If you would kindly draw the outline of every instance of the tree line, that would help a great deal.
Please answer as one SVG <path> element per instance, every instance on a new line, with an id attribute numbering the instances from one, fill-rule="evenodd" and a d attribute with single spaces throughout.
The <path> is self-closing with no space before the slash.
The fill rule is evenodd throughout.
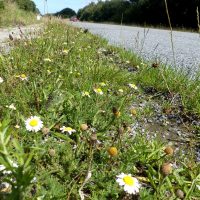
<path id="1" fill-rule="evenodd" d="M 10 3 L 16 3 L 19 7 L 21 9 L 32 12 L 38 12 L 38 8 L 37 10 L 35 3 L 33 1 L 29 0 L 3 0 L 5 1 L 1 0 L 0 1 L 0 9 L 4 9 L 6 5 L 6 3 L 12 2 Z"/>
<path id="2" fill-rule="evenodd" d="M 123 20 L 123 23 L 127 23 L 145 25 L 155 25 L 168 26 L 169 22 L 168 23 L 168 18 L 166 13 L 166 9 L 165 0 L 110 0 L 102 1 L 100 0 L 96 3 L 93 2 L 78 11 L 77 16 L 82 21 L 107 22 L 114 22 L 119 23 Z M 166 0 L 168 7 L 169 14 L 171 21 L 172 27 L 177 27 L 198 28 L 198 22 L 197 18 L 198 16 L 197 11 L 199 7 L 200 10 L 200 0 Z"/>

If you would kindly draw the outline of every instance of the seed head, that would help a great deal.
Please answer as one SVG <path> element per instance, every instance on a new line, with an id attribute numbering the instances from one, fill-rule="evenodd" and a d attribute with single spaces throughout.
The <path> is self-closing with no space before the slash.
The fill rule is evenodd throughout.
<path id="1" fill-rule="evenodd" d="M 164 152 L 168 155 L 172 156 L 174 152 L 173 148 L 171 146 L 167 146 L 164 150 Z"/>
<path id="2" fill-rule="evenodd" d="M 86 131 L 88 129 L 88 125 L 86 124 L 81 124 L 80 127 L 81 131 Z"/>
<path id="3" fill-rule="evenodd" d="M 110 147 L 108 150 L 109 155 L 113 157 L 117 156 L 118 152 L 117 148 L 115 147 Z"/>
<path id="4" fill-rule="evenodd" d="M 176 189 L 176 196 L 181 199 L 184 199 L 184 192 L 182 190 L 178 189 L 177 191 Z"/>
<path id="5" fill-rule="evenodd" d="M 171 163 L 164 163 L 161 167 L 161 173 L 166 176 L 172 173 L 172 167 Z"/>
<path id="6" fill-rule="evenodd" d="M 137 113 L 136 109 L 134 108 L 133 107 L 130 111 L 132 116 L 135 116 Z"/>
<path id="7" fill-rule="evenodd" d="M 57 154 L 56 153 L 54 149 L 49 149 L 49 155 L 53 157 Z"/>
<path id="8" fill-rule="evenodd" d="M 45 127 L 42 128 L 42 133 L 45 135 L 49 134 L 50 130 L 49 128 Z"/>

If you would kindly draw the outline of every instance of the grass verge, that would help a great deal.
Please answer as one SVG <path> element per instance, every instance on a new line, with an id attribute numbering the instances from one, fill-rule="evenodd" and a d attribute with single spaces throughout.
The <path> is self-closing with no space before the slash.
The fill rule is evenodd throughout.
<path id="1" fill-rule="evenodd" d="M 6 27 L 22 25 L 22 26 L 30 24 L 37 23 L 36 16 L 36 14 L 31 12 L 29 12 L 19 9 L 17 5 L 14 3 L 9 2 L 5 2 L 5 8 L 6 9 L 0 10 L 0 27 Z"/>
<path id="2" fill-rule="evenodd" d="M 179 86 L 187 83 L 181 82 L 176 84 L 171 82 L 175 78 L 168 69 L 149 67 L 127 52 L 108 46 L 106 41 L 83 31 L 57 22 L 50 22 L 41 37 L 22 41 L 14 41 L 10 44 L 15 47 L 9 54 L 0 56 L 0 98 L 0 161 L 1 199 L 102 199 L 174 199 L 178 198 L 193 199 L 199 199 L 200 171 L 199 164 L 192 159 L 194 155 L 177 152 L 175 157 L 173 147 L 166 147 L 166 143 L 161 143 L 140 133 L 134 134 L 129 126 L 136 120 L 137 113 L 131 109 L 132 102 L 136 101 L 139 95 L 143 93 L 143 88 L 151 86 L 162 91 L 176 92 Z M 128 174 L 122 180 L 129 187 L 128 191 L 135 194 L 128 194 L 116 181 L 116 176 L 122 173 Z M 124 68 L 131 66 L 135 73 L 130 73 Z M 197 112 L 197 105 L 193 111 Z M 139 194 L 136 187 L 140 187 Z M 132 175 L 135 179 L 129 176 L 128 173 Z M 163 76 L 167 78 L 163 82 Z"/>

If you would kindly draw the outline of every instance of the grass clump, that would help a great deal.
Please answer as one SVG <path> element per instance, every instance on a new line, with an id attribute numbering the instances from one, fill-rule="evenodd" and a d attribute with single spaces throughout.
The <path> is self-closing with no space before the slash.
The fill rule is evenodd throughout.
<path id="1" fill-rule="evenodd" d="M 3 2 L 0 1 L 0 27 L 6 27 L 13 26 L 22 25 L 22 26 L 30 24 L 37 23 L 36 16 L 36 14 L 32 12 L 28 12 L 24 10 L 20 9 L 19 9 L 18 5 L 14 2 L 7 1 Z"/>
<path id="2" fill-rule="evenodd" d="M 0 195 L 1 199 L 110 199 L 176 199 L 178 190 L 186 199 L 199 198 L 200 172 L 199 164 L 194 162 L 190 155 L 177 157 L 172 153 L 166 153 L 165 144 L 153 139 L 145 134 L 132 132 L 130 126 L 134 123 L 136 112 L 130 114 L 129 108 L 142 92 L 135 76 L 119 66 L 126 63 L 122 56 L 118 56 L 118 63 L 107 55 L 114 53 L 104 40 L 78 29 L 57 22 L 53 22 L 48 24 L 43 34 L 39 37 L 24 41 L 13 42 L 14 49 L 7 55 L 0 55 L 0 96 L 0 117 L 1 121 L 0 128 L 0 179 L 3 184 Z M 169 173 L 162 173 L 162 167 L 167 164 L 172 168 Z M 118 182 L 123 181 L 129 188 L 120 187 L 116 180 L 118 175 Z"/>

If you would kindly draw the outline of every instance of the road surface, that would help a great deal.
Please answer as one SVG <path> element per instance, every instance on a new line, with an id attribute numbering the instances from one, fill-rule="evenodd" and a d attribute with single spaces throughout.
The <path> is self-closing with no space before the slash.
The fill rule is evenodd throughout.
<path id="1" fill-rule="evenodd" d="M 130 26 L 124 26 L 107 24 L 103 24 L 80 22 L 69 22 L 76 26 L 88 29 L 92 33 L 97 34 L 108 40 L 110 44 L 121 46 L 127 49 L 132 51 L 145 59 L 153 61 L 161 62 L 168 65 L 171 65 L 182 68 L 189 73 L 194 74 L 200 67 L 200 35 L 197 33 L 185 32 L 177 31 L 173 31 L 172 35 L 174 50 L 175 60 L 174 58 L 172 48 L 171 39 L 169 30 L 154 29 L 150 28 L 149 29 L 145 28 Z"/>

